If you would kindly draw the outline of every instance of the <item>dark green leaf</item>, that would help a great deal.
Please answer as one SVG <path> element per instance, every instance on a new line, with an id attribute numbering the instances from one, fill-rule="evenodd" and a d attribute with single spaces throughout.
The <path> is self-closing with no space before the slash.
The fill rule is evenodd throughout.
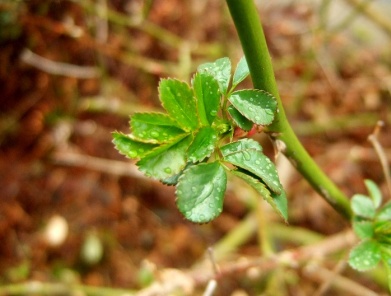
<path id="1" fill-rule="evenodd" d="M 185 170 L 178 183 L 176 192 L 177 198 L 177 205 L 181 213 L 189 220 L 196 223 L 205 223 L 210 221 L 218 216 L 222 212 L 224 196 L 227 181 L 226 172 L 220 163 L 216 161 L 211 163 L 202 163 L 191 167 Z"/>
<path id="2" fill-rule="evenodd" d="M 374 229 L 373 222 L 371 221 L 367 221 L 363 220 L 365 221 L 353 221 L 353 229 L 356 235 L 361 239 L 363 239 L 372 238 L 374 234 Z"/>
<path id="3" fill-rule="evenodd" d="M 141 158 L 143 157 L 152 151 L 152 149 L 156 147 L 156 145 L 152 144 L 143 143 L 136 141 L 129 136 L 118 132 L 114 132 L 113 135 L 113 143 L 115 144 L 115 148 L 122 154 L 130 158 Z"/>
<path id="4" fill-rule="evenodd" d="M 269 158 L 264 155 L 261 151 L 261 146 L 256 141 L 249 139 L 242 139 L 242 140 L 225 145 L 220 148 L 225 161 L 252 173 L 261 179 L 268 187 L 272 191 L 277 194 L 281 194 L 283 191 L 276 168 Z"/>
<path id="5" fill-rule="evenodd" d="M 178 80 L 172 79 L 162 79 L 159 85 L 159 95 L 163 106 L 172 119 L 173 118 L 182 129 L 186 131 L 194 131 L 199 125 L 197 114 L 197 110 L 196 103 L 192 90 L 189 85 L 185 83 Z"/>
<path id="6" fill-rule="evenodd" d="M 205 126 L 212 124 L 217 114 L 219 108 L 220 100 L 220 94 L 218 82 L 214 78 L 211 74 L 207 73 L 197 73 L 193 80 L 193 87 L 197 103 L 198 114 L 200 118 L 201 124 Z"/>
<path id="7" fill-rule="evenodd" d="M 198 72 L 203 73 L 209 73 L 218 81 L 221 93 L 226 95 L 229 84 L 231 73 L 231 63 L 229 59 L 230 58 L 225 57 L 217 60 L 215 62 L 202 64 L 198 68 Z"/>
<path id="8" fill-rule="evenodd" d="M 237 126 L 243 130 L 246 131 L 250 131 L 253 126 L 253 122 L 248 119 L 241 114 L 234 106 L 230 105 L 227 109 L 232 118 Z"/>
<path id="9" fill-rule="evenodd" d="M 369 218 L 370 219 L 374 218 L 375 214 L 375 207 L 373 201 L 368 197 L 364 195 L 360 194 L 357 194 L 352 197 L 351 202 L 351 206 L 353 211 L 355 215 L 365 218 Z"/>
<path id="10" fill-rule="evenodd" d="M 241 82 L 249 75 L 249 70 L 247 62 L 245 56 L 243 56 L 240 60 L 236 68 L 233 78 L 232 88 L 234 88 Z"/>
<path id="11" fill-rule="evenodd" d="M 154 178 L 162 181 L 167 179 L 174 175 L 179 173 L 186 165 L 186 151 L 191 143 L 192 137 L 190 136 L 185 137 L 177 140 L 172 143 L 165 144 L 156 148 L 149 154 L 136 163 L 140 171 L 144 172 L 146 176 Z"/>
<path id="12" fill-rule="evenodd" d="M 207 126 L 208 127 L 203 127 L 199 129 L 199 130 L 195 135 L 194 139 L 190 146 L 188 150 L 188 157 L 189 161 L 193 162 L 199 162 L 210 156 L 214 150 L 218 140 L 218 136 L 217 132 L 214 128 Z"/>
<path id="13" fill-rule="evenodd" d="M 135 113 L 131 118 L 131 124 L 132 134 L 136 140 L 148 143 L 156 143 L 160 144 L 169 142 L 180 135 L 185 133 L 183 130 L 176 126 L 178 124 L 167 115 L 160 113 Z"/>
<path id="14" fill-rule="evenodd" d="M 275 98 L 270 94 L 264 91 L 258 90 L 242 90 L 232 93 L 228 99 L 237 110 L 244 116 L 248 119 L 255 123 L 259 125 L 267 125 L 271 124 L 274 119 L 274 115 L 277 109 L 277 102 Z"/>
<path id="15" fill-rule="evenodd" d="M 264 183 L 257 179 L 251 176 L 244 171 L 240 170 L 232 170 L 231 172 L 242 179 L 256 190 L 272 207 L 287 223 L 288 216 L 288 212 L 287 199 L 284 191 L 278 195 L 270 192 Z"/>
<path id="16" fill-rule="evenodd" d="M 391 222 L 391 202 L 388 202 L 381 208 L 376 217 L 376 220 L 390 220 Z"/>
<path id="17" fill-rule="evenodd" d="M 349 258 L 349 263 L 351 267 L 359 271 L 366 271 L 375 268 L 381 259 L 380 245 L 376 241 L 372 240 L 365 240 L 351 250 Z"/>
<path id="18" fill-rule="evenodd" d="M 368 179 L 364 181 L 370 196 L 372 198 L 375 208 L 378 208 L 380 205 L 382 201 L 382 194 L 378 186 L 371 180 Z"/>

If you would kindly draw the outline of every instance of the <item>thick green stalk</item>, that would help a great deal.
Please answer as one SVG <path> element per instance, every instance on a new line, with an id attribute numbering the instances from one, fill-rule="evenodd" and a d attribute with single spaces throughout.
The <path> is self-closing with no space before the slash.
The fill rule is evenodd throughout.
<path id="1" fill-rule="evenodd" d="M 236 28 L 249 66 L 254 88 L 264 90 L 274 95 L 278 102 L 278 110 L 275 120 L 272 125 L 268 127 L 267 131 L 276 145 L 277 149 L 286 155 L 291 162 L 302 175 L 320 195 L 324 197 L 331 206 L 337 210 L 340 214 L 349 219 L 351 218 L 351 211 L 349 201 L 347 197 L 336 186 L 317 165 L 304 148 L 293 131 L 286 117 L 285 112 L 279 94 L 269 53 L 260 19 L 255 5 L 252 0 L 226 0 Z"/>

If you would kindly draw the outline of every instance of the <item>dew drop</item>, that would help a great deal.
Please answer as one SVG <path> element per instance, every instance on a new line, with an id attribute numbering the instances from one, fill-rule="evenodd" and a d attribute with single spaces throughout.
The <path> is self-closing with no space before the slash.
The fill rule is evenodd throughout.
<path id="1" fill-rule="evenodd" d="M 251 156 L 249 152 L 247 151 L 242 151 L 243 156 L 245 160 L 249 161 L 251 158 Z"/>
<path id="2" fill-rule="evenodd" d="M 183 193 L 181 190 L 177 190 L 176 193 L 180 195 Z"/>
<path id="3" fill-rule="evenodd" d="M 197 190 L 197 189 L 194 185 L 192 188 L 191 186 L 191 190 L 194 194 Z"/>
<path id="4" fill-rule="evenodd" d="M 170 174 L 172 172 L 171 168 L 167 167 L 164 169 L 164 171 L 165 173 Z"/>
<path id="5" fill-rule="evenodd" d="M 258 159 L 257 161 L 256 159 L 255 164 L 260 165 L 260 161 Z"/>
<path id="6" fill-rule="evenodd" d="M 150 134 L 150 136 L 154 138 L 159 137 L 159 133 L 156 131 L 151 131 Z"/>
<path id="7" fill-rule="evenodd" d="M 253 113 L 254 109 L 253 107 L 249 107 L 248 109 L 251 113 L 252 111 Z"/>
<path id="8" fill-rule="evenodd" d="M 213 151 L 214 150 L 214 146 L 212 145 L 210 145 L 206 148 L 210 151 Z"/>
<path id="9" fill-rule="evenodd" d="M 217 111 L 216 110 L 212 110 L 210 113 L 211 116 L 216 116 L 217 115 Z"/>
<path id="10" fill-rule="evenodd" d="M 209 208 L 214 208 L 214 204 L 210 203 L 208 204 Z"/>
<path id="11" fill-rule="evenodd" d="M 255 121 L 259 121 L 260 119 L 260 117 L 259 116 L 255 116 Z"/>
<path id="12" fill-rule="evenodd" d="M 138 153 L 136 151 L 132 150 L 133 151 L 129 151 L 129 157 L 134 158 L 138 156 Z"/>

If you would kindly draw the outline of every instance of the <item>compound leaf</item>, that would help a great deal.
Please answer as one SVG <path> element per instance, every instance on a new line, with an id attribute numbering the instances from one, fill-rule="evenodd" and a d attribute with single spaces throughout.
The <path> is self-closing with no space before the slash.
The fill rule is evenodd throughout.
<path id="1" fill-rule="evenodd" d="M 176 122 L 167 115 L 162 113 L 135 113 L 131 118 L 131 123 L 132 134 L 136 140 L 143 142 L 150 143 L 156 143 L 160 144 L 169 142 L 180 135 L 186 133 L 178 127 Z"/>
<path id="2" fill-rule="evenodd" d="M 131 136 L 118 132 L 113 132 L 113 141 L 112 141 L 114 144 L 116 149 L 122 154 L 128 157 L 129 158 L 141 158 L 150 153 L 152 149 L 156 147 L 156 145 L 152 144 L 142 143 L 135 140 L 131 138 Z"/>
<path id="3" fill-rule="evenodd" d="M 193 85 L 195 96 L 197 100 L 197 105 L 198 113 L 200 120 L 201 124 L 205 126 L 212 124 L 217 114 L 219 106 L 220 100 L 220 96 L 219 85 L 212 75 L 208 73 L 197 73 L 194 77 L 193 81 Z"/>
<path id="4" fill-rule="evenodd" d="M 259 149 L 260 145 L 255 141 L 249 139 L 245 139 L 236 142 L 230 143 L 221 147 L 221 151 L 225 161 L 250 172 L 262 180 L 267 186 L 271 191 L 277 194 L 281 194 L 283 191 L 276 168 L 269 158 L 264 155 Z M 249 144 L 256 147 L 254 148 L 247 148 Z"/>
<path id="5" fill-rule="evenodd" d="M 162 145 L 156 148 L 150 153 L 139 161 L 136 163 L 140 170 L 147 176 L 163 181 L 180 172 L 185 167 L 186 163 L 186 151 L 190 145 L 192 138 L 190 134 L 188 136 L 177 139 L 174 142 Z"/>
<path id="6" fill-rule="evenodd" d="M 207 63 L 203 64 L 198 67 L 197 71 L 201 73 L 208 73 L 212 75 L 218 82 L 220 90 L 222 94 L 226 94 L 229 84 L 231 73 L 231 63 L 229 59 L 230 58 L 225 57 L 217 60 L 215 62 Z"/>
<path id="7" fill-rule="evenodd" d="M 349 263 L 351 267 L 359 271 L 366 271 L 375 268 L 381 259 L 381 250 L 380 246 L 376 241 L 372 240 L 365 240 L 353 248 L 350 253 L 349 258 Z"/>
<path id="8" fill-rule="evenodd" d="M 214 150 L 218 139 L 218 134 L 216 130 L 211 127 L 207 126 L 199 129 L 199 131 L 195 134 L 194 139 L 190 146 L 188 150 L 188 157 L 189 161 L 193 162 L 193 163 L 201 161 L 210 156 Z"/>
<path id="9" fill-rule="evenodd" d="M 184 171 L 178 182 L 176 192 L 177 198 L 176 203 L 181 213 L 189 220 L 196 223 L 205 223 L 210 221 L 218 216 L 222 212 L 224 196 L 227 180 L 226 173 L 220 162 L 216 161 L 211 163 L 203 163 L 192 166 Z"/>
<path id="10" fill-rule="evenodd" d="M 375 207 L 373 201 L 368 197 L 364 195 L 360 194 L 356 194 L 352 197 L 351 202 L 351 207 L 354 214 L 360 217 L 372 219 L 375 215 Z"/>
<path id="11" fill-rule="evenodd" d="M 243 56 L 240 60 L 236 68 L 235 72 L 233 76 L 232 88 L 234 88 L 248 76 L 250 72 L 248 66 L 245 56 Z"/>
<path id="12" fill-rule="evenodd" d="M 288 218 L 288 211 L 287 200 L 284 190 L 281 194 L 277 195 L 269 191 L 265 184 L 258 179 L 251 176 L 244 171 L 240 170 L 232 170 L 231 173 L 238 177 L 242 179 L 259 193 L 286 222 Z"/>
<path id="13" fill-rule="evenodd" d="M 182 129 L 186 131 L 194 131 L 199 125 L 197 114 L 196 100 L 193 95 L 193 91 L 187 83 L 174 79 L 161 79 L 159 86 L 159 96 L 163 106 L 172 119 L 173 118 Z"/>
<path id="14" fill-rule="evenodd" d="M 248 119 L 241 114 L 233 105 L 230 105 L 227 109 L 232 118 L 237 126 L 243 130 L 245 131 L 249 131 L 251 130 L 253 126 L 253 122 Z"/>
<path id="15" fill-rule="evenodd" d="M 248 119 L 255 123 L 259 125 L 267 125 L 271 124 L 274 119 L 274 115 L 277 109 L 277 102 L 275 98 L 270 94 L 264 91 L 258 90 L 252 90 L 249 89 L 245 90 L 240 90 L 232 93 L 228 99 L 235 108 L 244 116 Z"/>

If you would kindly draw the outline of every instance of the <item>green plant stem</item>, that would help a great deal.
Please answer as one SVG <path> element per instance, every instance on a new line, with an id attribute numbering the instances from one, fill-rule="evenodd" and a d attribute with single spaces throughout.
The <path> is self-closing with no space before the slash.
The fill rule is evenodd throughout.
<path id="1" fill-rule="evenodd" d="M 252 0 L 226 0 L 240 39 L 249 67 L 254 87 L 258 89 L 264 90 L 272 94 L 276 97 L 278 104 L 278 111 L 272 125 L 268 127 L 267 132 L 271 137 L 279 151 L 285 154 L 296 168 L 320 195 L 324 197 L 329 204 L 342 215 L 350 220 L 351 216 L 350 204 L 348 199 L 326 175 L 318 166 L 305 150 L 292 129 L 286 117 L 282 102 L 280 98 L 268 49 L 265 37 L 259 16 L 255 5 Z"/>

